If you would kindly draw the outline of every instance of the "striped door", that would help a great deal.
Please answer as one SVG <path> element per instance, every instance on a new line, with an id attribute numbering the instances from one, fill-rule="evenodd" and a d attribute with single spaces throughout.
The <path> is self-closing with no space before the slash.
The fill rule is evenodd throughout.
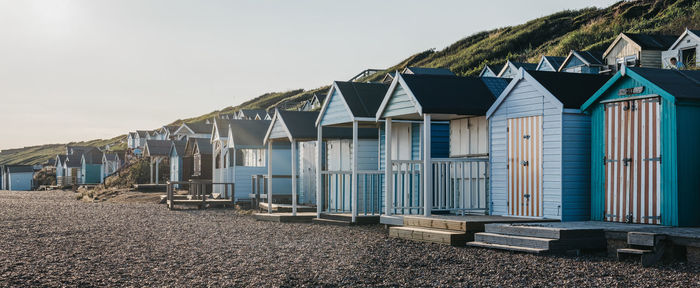
<path id="1" fill-rule="evenodd" d="M 508 179 L 509 215 L 520 216 L 542 217 L 543 213 L 542 200 L 542 164 L 542 156 L 541 152 L 542 144 L 542 116 L 533 116 L 529 117 L 517 118 L 508 119 Z"/>
<path id="2" fill-rule="evenodd" d="M 660 168 L 661 163 L 660 148 L 660 102 L 658 98 L 648 98 L 608 103 L 605 104 L 605 194 L 605 221 L 656 224 L 660 224 Z"/>

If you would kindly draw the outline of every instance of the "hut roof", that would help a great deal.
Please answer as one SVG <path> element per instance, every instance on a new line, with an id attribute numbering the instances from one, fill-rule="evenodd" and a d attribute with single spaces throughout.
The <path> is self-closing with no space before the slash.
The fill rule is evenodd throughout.
<path id="1" fill-rule="evenodd" d="M 379 83 L 346 82 L 337 81 L 335 83 L 352 113 L 354 117 L 374 117 L 390 85 Z"/>
<path id="2" fill-rule="evenodd" d="M 674 96 L 675 98 L 685 100 L 700 100 L 700 70 L 687 70 L 665 69 L 660 69 L 636 67 L 626 67 L 659 87 L 660 88 Z"/>
<path id="3" fill-rule="evenodd" d="M 230 127 L 232 131 L 233 143 L 238 146 L 263 146 L 263 143 L 266 132 L 271 122 L 270 120 L 235 120 L 230 122 Z M 226 129 L 228 132 L 228 127 Z"/>
<path id="4" fill-rule="evenodd" d="M 413 95 L 420 104 L 423 113 L 453 114 L 468 115 L 484 115 L 488 109 L 495 100 L 497 95 L 493 93 L 481 78 L 477 77 L 468 77 L 433 75 L 419 75 L 401 74 L 400 76 L 404 81 Z"/>
<path id="5" fill-rule="evenodd" d="M 172 140 L 147 140 L 145 145 L 144 152 L 144 156 L 165 156 L 169 155 L 169 150 L 172 144 Z"/>
<path id="6" fill-rule="evenodd" d="M 548 72 L 540 71 L 527 71 L 531 76 L 563 104 L 565 108 L 571 108 L 578 109 L 592 95 L 610 79 L 610 76 L 604 75 L 576 73 Z"/>

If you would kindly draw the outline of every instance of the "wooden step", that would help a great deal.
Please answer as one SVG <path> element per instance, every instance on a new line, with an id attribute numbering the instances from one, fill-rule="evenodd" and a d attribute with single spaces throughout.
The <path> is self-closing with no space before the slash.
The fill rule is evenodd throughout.
<path id="1" fill-rule="evenodd" d="M 617 249 L 617 251 L 618 255 L 621 254 L 644 255 L 642 254 L 654 253 L 652 252 L 654 251 L 645 249 L 625 248 L 621 248 Z"/>
<path id="2" fill-rule="evenodd" d="M 408 226 L 404 226 L 402 227 L 389 227 L 389 236 L 392 237 L 410 240 L 452 245 L 453 246 L 465 246 L 467 236 L 465 232 L 450 230 L 431 228 Z"/>
<path id="3" fill-rule="evenodd" d="M 474 241 L 486 243 L 520 247 L 529 248 L 542 249 L 549 250 L 551 247 L 551 243 L 558 240 L 547 238 L 542 238 L 523 236 L 518 236 L 501 234 L 482 232 L 480 233 L 476 233 L 474 237 Z"/>
<path id="4" fill-rule="evenodd" d="M 350 226 L 355 225 L 351 222 L 331 219 L 318 218 L 314 218 L 310 221 L 314 224 L 326 225 L 341 226 Z"/>
<path id="5" fill-rule="evenodd" d="M 627 242 L 629 245 L 644 246 L 653 248 L 659 245 L 660 242 L 664 240 L 666 236 L 662 234 L 651 233 L 645 232 L 628 232 L 627 237 Z"/>
<path id="6" fill-rule="evenodd" d="M 414 216 L 404 216 L 403 221 L 403 226 L 417 227 L 430 228 L 447 230 L 465 232 L 467 231 L 467 225 L 466 221 L 453 220 L 449 219 L 443 219 L 439 218 Z"/>
<path id="7" fill-rule="evenodd" d="M 380 215 L 357 215 L 356 218 L 355 224 L 362 225 L 379 224 Z M 352 216 L 349 214 L 340 214 L 326 213 L 322 213 L 320 216 L 321 219 L 335 220 L 337 221 L 352 222 Z"/>
<path id="8" fill-rule="evenodd" d="M 471 242 L 468 242 L 466 245 L 474 247 L 486 248 L 491 249 L 504 250 L 520 252 L 539 254 L 548 252 L 548 249 L 534 248 L 523 247 L 498 244 L 487 243 L 475 241 Z"/>
<path id="9" fill-rule="evenodd" d="M 500 224 L 485 224 L 485 232 L 489 233 L 519 236 L 555 239 L 564 240 L 570 240 L 585 238 L 594 238 L 605 239 L 605 233 L 603 229 L 564 229 L 549 227 L 545 227 L 533 225 L 522 225 Z"/>

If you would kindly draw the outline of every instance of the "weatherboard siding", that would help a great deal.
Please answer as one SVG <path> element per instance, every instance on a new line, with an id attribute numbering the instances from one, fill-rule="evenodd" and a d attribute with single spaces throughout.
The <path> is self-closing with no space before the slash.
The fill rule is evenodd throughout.
<path id="1" fill-rule="evenodd" d="M 551 103 L 545 99 L 544 95 L 524 78 L 514 88 L 489 119 L 491 151 L 491 179 L 492 215 L 508 215 L 508 176 L 507 172 L 508 150 L 506 132 L 507 119 L 534 116 L 542 116 L 542 158 L 542 187 L 543 217 L 548 218 L 561 219 L 561 193 L 562 183 L 561 179 L 562 155 L 562 115 L 561 110 L 556 103 Z"/>
<path id="2" fill-rule="evenodd" d="M 384 111 L 382 117 L 390 117 L 411 114 L 417 113 L 417 110 L 415 106 L 413 101 L 406 91 L 401 85 L 397 85 L 392 93 Z"/>
<path id="3" fill-rule="evenodd" d="M 563 194 L 562 203 L 563 221 L 581 221 L 590 220 L 590 188 L 591 184 L 590 177 L 591 124 L 591 116 L 579 113 L 565 113 L 563 116 L 563 124 L 562 135 L 566 142 L 562 149 L 563 168 L 562 183 Z"/>
<path id="4" fill-rule="evenodd" d="M 640 65 L 641 67 L 650 68 L 662 68 L 662 58 L 661 56 L 662 52 L 657 50 L 643 50 L 639 53 L 641 54 L 640 59 Z"/>
<path id="5" fill-rule="evenodd" d="M 28 191 L 32 189 L 33 172 L 16 172 L 12 173 L 7 173 L 7 185 L 8 190 L 21 191 Z"/>
<path id="6" fill-rule="evenodd" d="M 273 126 L 270 132 L 269 140 L 270 139 L 276 139 L 283 138 L 286 142 L 288 139 L 288 135 L 286 130 L 284 126 L 281 122 L 281 120 L 277 119 L 273 124 Z"/>
<path id="7" fill-rule="evenodd" d="M 331 125 L 345 123 L 351 123 L 353 120 L 352 115 L 348 109 L 341 96 L 335 88 L 333 92 L 330 97 L 329 102 L 322 116 L 321 121 L 321 125 Z"/>

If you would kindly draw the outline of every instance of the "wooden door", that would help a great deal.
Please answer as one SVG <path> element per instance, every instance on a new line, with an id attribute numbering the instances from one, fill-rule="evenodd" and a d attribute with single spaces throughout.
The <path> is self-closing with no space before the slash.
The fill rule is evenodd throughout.
<path id="1" fill-rule="evenodd" d="M 508 119 L 508 168 L 509 214 L 515 216 L 543 217 L 542 196 L 542 124 L 542 116 L 531 116 L 527 117 Z"/>
<path id="2" fill-rule="evenodd" d="M 660 102 L 658 98 L 646 98 L 604 104 L 605 108 L 605 156 L 604 160 L 605 168 L 605 221 L 654 224 L 660 224 L 660 172 L 661 168 L 660 139 Z"/>

